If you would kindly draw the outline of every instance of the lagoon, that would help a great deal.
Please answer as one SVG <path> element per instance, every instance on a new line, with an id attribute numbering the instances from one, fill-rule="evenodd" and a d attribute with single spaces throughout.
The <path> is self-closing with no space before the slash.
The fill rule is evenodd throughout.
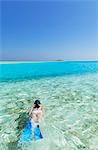
<path id="1" fill-rule="evenodd" d="M 84 62 L 78 61 L 80 62 L 56 62 L 30 63 L 4 64 L 0 63 L 0 125 L 0 150 L 12 150 L 19 149 L 28 150 L 33 149 L 38 150 L 40 145 L 40 150 L 86 150 L 98 150 L 98 61 L 92 62 L 93 61 Z M 24 114 L 27 113 L 35 99 L 39 98 L 38 99 L 42 102 L 45 108 L 45 117 L 44 122 L 41 127 L 44 139 L 40 141 L 32 141 L 31 143 L 24 145 L 19 145 L 18 141 L 20 133 L 23 131 L 18 128 L 19 122 L 18 118 L 20 114 Z"/>

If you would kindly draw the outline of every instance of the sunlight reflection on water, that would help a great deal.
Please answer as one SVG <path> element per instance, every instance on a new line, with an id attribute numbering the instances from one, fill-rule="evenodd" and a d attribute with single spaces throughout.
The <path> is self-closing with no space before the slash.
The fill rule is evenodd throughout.
<path id="1" fill-rule="evenodd" d="M 24 149 L 31 150 L 31 148 L 37 150 L 40 146 L 40 150 L 85 150 L 98 150 L 98 75 L 96 72 L 95 74 L 75 75 L 70 76 L 54 77 L 50 77 L 39 79 L 35 79 L 16 82 L 4 82 L 0 83 L 0 140 L 0 150 L 7 150 Z M 45 108 L 45 118 L 43 123 L 41 126 L 42 133 L 45 138 L 40 141 L 33 141 L 28 144 L 19 145 L 18 141 L 21 131 L 24 126 L 22 127 L 21 123 L 17 119 L 21 113 L 22 118 L 26 112 L 28 112 L 33 102 L 36 98 L 39 98 L 43 104 Z M 25 124 L 26 122 L 25 118 L 23 118 Z M 19 122 L 20 126 L 18 128 Z"/>

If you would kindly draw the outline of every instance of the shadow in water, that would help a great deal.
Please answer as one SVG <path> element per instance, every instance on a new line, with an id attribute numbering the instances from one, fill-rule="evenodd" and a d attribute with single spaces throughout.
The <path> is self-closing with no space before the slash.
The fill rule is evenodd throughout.
<path id="1" fill-rule="evenodd" d="M 15 142 L 11 142 L 7 144 L 7 146 L 8 150 L 19 150 L 17 149 L 21 150 L 21 147 L 18 146 L 18 141 L 13 141 Z"/>
<path id="2" fill-rule="evenodd" d="M 20 113 L 19 117 L 14 121 L 17 121 L 17 125 L 18 123 L 17 127 L 17 131 L 20 132 L 22 131 L 20 130 L 23 130 L 26 126 L 29 119 L 29 117 L 27 113 L 25 112 L 21 112 L 23 113 Z"/>
<path id="3" fill-rule="evenodd" d="M 16 133 L 17 135 L 17 141 L 10 142 L 7 144 L 8 150 L 19 150 L 17 149 L 21 150 L 21 146 L 20 148 L 18 142 L 19 141 L 22 130 L 25 128 L 29 119 L 29 117 L 27 113 L 25 112 L 21 112 L 23 113 L 20 113 L 18 118 L 15 120 L 17 123 Z"/>

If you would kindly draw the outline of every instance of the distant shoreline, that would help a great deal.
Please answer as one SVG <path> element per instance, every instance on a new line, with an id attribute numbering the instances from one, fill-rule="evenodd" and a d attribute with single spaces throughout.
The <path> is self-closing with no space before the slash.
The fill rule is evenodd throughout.
<path id="1" fill-rule="evenodd" d="M 64 60 L 60 61 L 59 60 L 57 61 L 0 61 L 0 64 L 11 64 L 24 63 L 40 63 L 53 62 L 64 62 Z"/>
<path id="2" fill-rule="evenodd" d="M 27 63 L 42 63 L 55 62 L 98 62 L 98 60 L 56 60 L 58 61 L 55 60 L 53 61 L 0 61 L 0 64 L 14 64 Z"/>

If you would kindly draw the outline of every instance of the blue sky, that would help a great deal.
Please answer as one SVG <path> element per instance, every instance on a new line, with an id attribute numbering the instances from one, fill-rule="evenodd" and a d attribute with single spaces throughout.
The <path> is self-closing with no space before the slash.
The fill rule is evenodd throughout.
<path id="1" fill-rule="evenodd" d="M 1 6 L 2 10 L 1 11 L 1 22 L 2 28 L 1 26 L 2 31 L 1 35 L 2 43 L 2 47 L 1 51 L 2 51 L 0 58 L 2 60 L 32 60 L 36 61 L 41 60 L 54 60 L 58 59 L 71 60 L 98 60 L 98 28 L 98 24 L 97 7 L 98 5 L 96 1 L 81 1 L 29 1 L 2 1 Z"/>

